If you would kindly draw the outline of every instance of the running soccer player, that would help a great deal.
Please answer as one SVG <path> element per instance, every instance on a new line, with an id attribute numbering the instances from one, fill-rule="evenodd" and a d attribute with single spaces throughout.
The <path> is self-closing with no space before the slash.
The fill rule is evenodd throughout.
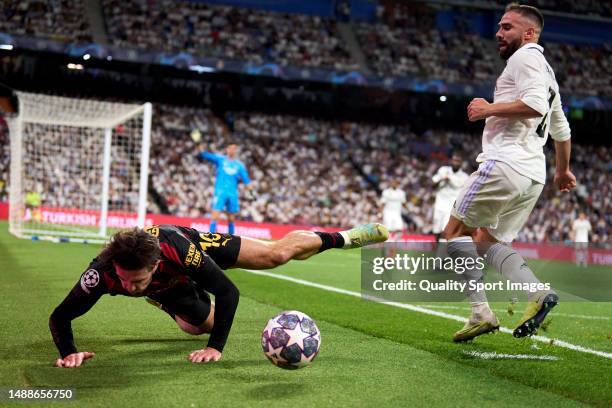
<path id="1" fill-rule="evenodd" d="M 585 213 L 580 213 L 579 218 L 573 221 L 572 226 L 572 232 L 575 248 L 576 265 L 586 267 L 588 266 L 588 250 L 589 234 L 592 229 L 592 227 Z"/>
<path id="2" fill-rule="evenodd" d="M 90 264 L 67 296 L 50 316 L 49 325 L 53 339 L 61 356 L 55 363 L 56 367 L 76 368 L 85 361 L 94 357 L 94 352 L 76 350 L 70 321 L 88 312 L 103 294 L 145 297 L 148 302 L 160 308 L 173 318 L 181 330 L 194 335 L 210 333 L 207 346 L 190 354 L 187 359 L 195 363 L 219 360 L 229 334 L 239 299 L 239 291 L 221 269 L 230 268 L 269 269 L 285 263 L 292 259 L 301 260 L 331 248 L 354 248 L 385 241 L 389 232 L 380 224 L 367 224 L 348 230 L 335 233 L 304 231 L 292 231 L 280 240 L 271 242 L 228 234 L 202 233 L 194 229 L 171 225 L 153 226 L 143 230 L 137 228 L 116 233 L 102 251 Z M 211 303 L 209 293 L 215 295 L 215 304 Z"/>
<path id="3" fill-rule="evenodd" d="M 391 240 L 393 241 L 399 238 L 404 228 L 404 223 L 402 217 L 402 207 L 406 201 L 406 195 L 404 191 L 399 188 L 399 182 L 395 179 L 390 182 L 390 186 L 383 191 L 381 197 L 381 202 L 383 205 L 383 223 L 389 230 Z"/>
<path id="4" fill-rule="evenodd" d="M 448 252 L 451 257 L 476 258 L 480 254 L 507 280 L 523 283 L 540 283 L 521 255 L 514 251 L 510 245 L 528 218 L 543 188 L 546 177 L 546 167 L 543 149 L 549 132 L 554 140 L 556 155 L 556 167 L 554 183 L 561 192 L 568 192 L 576 186 L 576 180 L 570 169 L 571 132 L 563 112 L 559 91 L 554 73 L 544 56 L 544 49 L 537 43 L 544 25 L 543 16 L 537 8 L 513 3 L 508 5 L 498 25 L 496 36 L 500 55 L 507 65 L 497 80 L 493 104 L 481 98 L 473 99 L 466 110 L 470 121 L 486 120 L 482 137 L 483 149 L 477 160 L 480 164 L 478 170 L 471 175 L 461 190 L 452 210 L 452 215 L 444 231 L 445 238 L 449 241 Z M 499 328 L 499 321 L 488 305 L 486 294 L 482 291 L 467 291 L 473 311 L 466 325 L 452 337 L 454 341 L 465 341 Z M 528 306 L 513 333 L 516 338 L 535 334 L 548 312 L 558 303 L 557 293 L 550 291 L 528 292 Z M 466 281 L 483 281 L 483 270 L 468 267 L 462 276 Z"/>
<path id="5" fill-rule="evenodd" d="M 434 206 L 432 227 L 432 231 L 435 235 L 438 242 L 446 241 L 440 236 L 449 219 L 454 202 L 461 188 L 469 176 L 461 169 L 462 165 L 462 160 L 460 154 L 454 154 L 451 159 L 450 166 L 441 166 L 432 178 L 434 185 L 437 189 Z"/>
<path id="6" fill-rule="evenodd" d="M 235 230 L 235 217 L 239 210 L 238 193 L 238 183 L 242 181 L 250 192 L 251 186 L 251 181 L 245 166 L 237 157 L 238 146 L 234 143 L 229 143 L 226 148 L 226 155 L 217 154 L 206 151 L 199 152 L 198 156 L 213 163 L 216 167 L 216 179 L 212 207 L 210 228 L 210 232 L 216 232 L 217 221 L 219 217 L 220 212 L 225 211 L 228 221 L 228 233 L 233 234 Z"/>

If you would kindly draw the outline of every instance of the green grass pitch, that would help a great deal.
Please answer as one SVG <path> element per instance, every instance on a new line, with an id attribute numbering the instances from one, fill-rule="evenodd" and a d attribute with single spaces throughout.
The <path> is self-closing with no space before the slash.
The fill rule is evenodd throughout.
<path id="1" fill-rule="evenodd" d="M 101 249 L 99 245 L 57 244 L 16 239 L 8 234 L 6 222 L 0 225 L 0 251 L 2 334 L 0 385 L 2 389 L 31 387 L 75 389 L 76 399 L 70 406 L 180 406 L 184 407 L 253 406 L 484 406 L 550 405 L 561 406 L 612 406 L 612 359 L 527 339 L 518 340 L 505 333 L 484 336 L 469 344 L 454 344 L 449 340 L 461 322 L 365 301 L 351 296 L 238 270 L 227 271 L 242 292 L 239 308 L 222 361 L 212 364 L 193 364 L 187 361 L 187 354 L 206 345 L 207 336 L 191 336 L 180 331 L 168 316 L 140 299 L 104 296 L 89 313 L 72 323 L 79 350 L 97 352 L 96 357 L 78 369 L 59 369 L 51 366 L 58 356 L 47 326 L 49 313 L 64 298 L 92 257 Z M 321 353 L 310 367 L 295 371 L 280 370 L 269 363 L 261 353 L 260 334 L 268 318 L 287 308 L 303 311 L 315 319 L 322 333 Z M 564 302 L 552 313 L 553 321 L 545 335 L 593 350 L 612 353 L 612 303 Z M 333 250 L 302 262 L 292 262 L 271 272 L 337 288 L 359 292 L 360 282 L 360 252 Z M 466 354 L 472 352 L 553 356 L 557 361 L 499 359 L 486 360 Z M 432 310 L 468 317 L 467 303 L 428 304 Z M 513 327 L 518 316 L 504 313 L 505 304 L 494 304 L 503 326 Z M 1 406 L 21 406 L 4 398 L 0 400 Z M 37 402 L 35 406 L 60 405 Z"/>

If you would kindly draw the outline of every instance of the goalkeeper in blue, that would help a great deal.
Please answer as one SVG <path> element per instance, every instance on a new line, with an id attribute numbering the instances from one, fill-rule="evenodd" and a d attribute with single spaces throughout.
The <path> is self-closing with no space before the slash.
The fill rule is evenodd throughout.
<path id="1" fill-rule="evenodd" d="M 236 215 L 239 211 L 238 192 L 238 186 L 239 182 L 244 183 L 250 194 L 251 186 L 251 181 L 246 168 L 242 162 L 237 159 L 238 145 L 231 143 L 226 146 L 226 155 L 217 154 L 206 151 L 202 151 L 197 155 L 203 159 L 212 162 L 216 168 L 216 178 L 211 217 L 210 232 L 216 232 L 217 222 L 220 212 L 225 212 L 228 220 L 228 233 L 233 234 L 235 230 L 235 219 Z"/>

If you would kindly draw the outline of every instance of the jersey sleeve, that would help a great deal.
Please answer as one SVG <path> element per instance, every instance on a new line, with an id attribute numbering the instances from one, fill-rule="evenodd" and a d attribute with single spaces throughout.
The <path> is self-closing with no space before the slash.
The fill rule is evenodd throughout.
<path id="1" fill-rule="evenodd" d="M 212 153 L 207 151 L 204 151 L 199 153 L 199 157 L 205 160 L 212 162 L 216 165 L 220 165 L 223 157 L 220 155 Z"/>
<path id="2" fill-rule="evenodd" d="M 462 174 L 461 171 L 459 171 L 450 175 L 449 184 L 454 188 L 458 188 L 462 186 L 464 182 L 464 179 Z"/>
<path id="3" fill-rule="evenodd" d="M 78 351 L 77 350 L 72 333 L 71 321 L 89 311 L 102 295 L 108 292 L 100 271 L 91 267 L 82 274 L 80 279 L 68 294 L 64 300 L 55 309 L 51 315 L 49 321 L 49 327 L 55 344 L 62 358 Z"/>
<path id="4" fill-rule="evenodd" d="M 520 50 L 515 53 L 515 58 L 510 58 L 508 62 L 508 67 L 513 76 L 519 95 L 519 100 L 543 116 L 548 112 L 549 108 L 548 102 L 547 75 L 545 67 L 534 53 L 539 53 L 540 51 L 533 49 Z"/>
<path id="5" fill-rule="evenodd" d="M 549 132 L 553 140 L 561 142 L 571 139 L 571 130 L 567 119 L 563 111 L 560 95 L 557 95 L 554 99 L 552 105 L 552 109 L 550 121 L 550 130 Z"/>
<path id="6" fill-rule="evenodd" d="M 432 178 L 433 183 L 438 183 L 441 181 L 442 177 L 442 167 L 440 167 L 437 171 L 436 173 Z"/>

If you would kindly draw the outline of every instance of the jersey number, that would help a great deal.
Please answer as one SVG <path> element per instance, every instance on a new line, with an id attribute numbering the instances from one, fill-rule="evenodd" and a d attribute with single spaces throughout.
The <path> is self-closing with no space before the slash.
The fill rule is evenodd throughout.
<path id="1" fill-rule="evenodd" d="M 547 130 L 546 121 L 552 107 L 552 104 L 556 95 L 556 93 L 553 88 L 549 88 L 549 100 L 548 98 L 549 106 L 549 110 L 544 116 L 541 121 L 536 130 L 536 132 L 540 138 L 544 138 L 547 134 Z"/>

